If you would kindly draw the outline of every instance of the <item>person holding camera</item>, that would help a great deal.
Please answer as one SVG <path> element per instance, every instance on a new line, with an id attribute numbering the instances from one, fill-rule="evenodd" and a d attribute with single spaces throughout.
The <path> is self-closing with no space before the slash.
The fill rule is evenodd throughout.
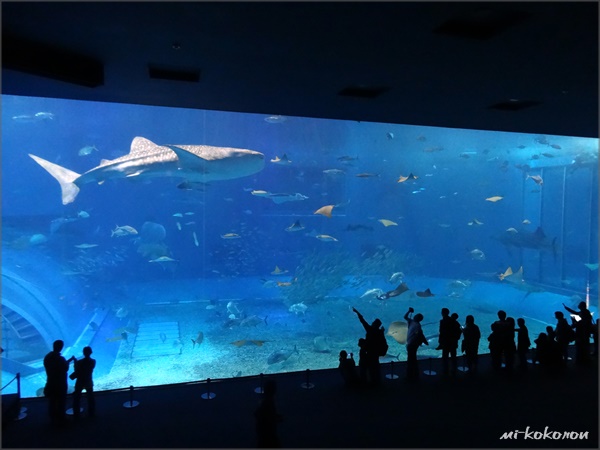
<path id="1" fill-rule="evenodd" d="M 417 351 L 421 344 L 429 345 L 429 344 L 423 333 L 422 328 L 420 323 L 424 318 L 421 313 L 417 313 L 414 317 L 411 317 L 414 312 L 414 308 L 410 307 L 404 317 L 408 324 L 407 340 L 406 344 L 407 354 L 407 381 L 417 381 L 419 377 L 419 372 L 417 355 Z"/>
<path id="2" fill-rule="evenodd" d="M 84 358 L 75 361 L 74 367 L 74 371 L 70 376 L 71 379 L 76 379 L 75 388 L 73 396 L 73 414 L 76 419 L 80 417 L 80 400 L 82 392 L 85 388 L 86 392 L 88 408 L 88 417 L 95 417 L 95 402 L 93 388 L 93 382 L 92 375 L 96 364 L 96 360 L 91 358 L 92 348 L 88 346 L 83 348 Z"/>

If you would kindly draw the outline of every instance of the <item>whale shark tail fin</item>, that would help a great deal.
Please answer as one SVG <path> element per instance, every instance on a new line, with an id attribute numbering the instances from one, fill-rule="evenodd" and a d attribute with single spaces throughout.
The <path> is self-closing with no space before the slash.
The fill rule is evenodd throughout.
<path id="1" fill-rule="evenodd" d="M 32 154 L 28 155 L 42 167 L 59 182 L 62 193 L 62 203 L 65 205 L 74 201 L 80 189 L 74 182 L 81 175 L 77 173 Z"/>

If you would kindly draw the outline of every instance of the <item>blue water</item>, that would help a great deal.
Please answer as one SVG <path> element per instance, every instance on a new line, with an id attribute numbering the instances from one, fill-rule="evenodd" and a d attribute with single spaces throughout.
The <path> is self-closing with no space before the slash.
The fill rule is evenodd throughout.
<path id="1" fill-rule="evenodd" d="M 553 311 L 585 297 L 588 284 L 592 311 L 596 311 L 598 272 L 584 265 L 598 263 L 598 139 L 327 120 L 132 105 L 2 96 L 2 240 L 3 268 L 37 287 L 41 302 L 56 311 L 66 335 L 46 337 L 29 349 L 3 321 L 3 356 L 35 367 L 53 339 L 64 338 L 68 349 L 80 356 L 82 345 L 93 345 L 98 362 L 97 381 L 102 388 L 231 376 L 335 366 L 340 348 L 357 352 L 355 341 L 363 333 L 349 307 L 358 306 L 368 317 L 381 316 L 385 324 L 401 318 L 409 304 L 426 314 L 425 322 L 437 322 L 440 308 L 447 305 L 463 317 L 471 313 L 485 325 L 501 307 L 515 317 L 531 317 L 530 330 L 554 322 Z M 59 184 L 27 155 L 31 153 L 79 173 L 127 153 L 135 136 L 142 136 L 158 144 L 199 144 L 250 149 L 265 154 L 265 169 L 253 175 L 233 180 L 211 182 L 202 190 L 180 190 L 175 179 L 123 179 L 84 185 L 73 203 L 62 205 Z M 177 322 L 180 337 L 156 344 L 181 349 L 164 361 L 133 358 L 138 324 Z M 150 264 L 157 255 L 140 246 L 139 236 L 110 237 L 116 226 L 128 225 L 140 231 L 146 221 L 162 225 L 166 232 L 159 251 L 176 261 Z M 546 234 L 544 250 L 507 247 L 497 240 L 513 227 L 521 237 L 539 228 Z M 387 302 L 361 296 L 369 289 L 391 290 L 398 285 L 388 281 L 394 272 L 402 272 L 411 291 Z M 529 291 L 516 289 L 496 277 L 509 267 L 522 269 Z M 304 195 L 308 199 L 279 203 L 250 194 L 252 190 Z M 264 365 L 272 351 L 300 347 L 281 368 Z M 238 307 L 237 319 L 254 315 L 266 321 L 247 327 L 235 323 L 228 327 L 230 301 Z M 4 306 L 37 308 L 20 297 L 18 285 L 10 298 L 2 297 Z M 78 340 L 92 316 L 103 313 L 97 331 Z M 332 353 L 322 353 L 311 347 L 315 337 L 325 336 Z M 324 205 L 335 205 L 331 218 L 313 214 Z M 300 303 L 309 306 L 305 314 L 290 313 L 289 306 Z M 413 293 L 428 288 L 437 295 L 424 300 Z M 125 326 L 131 330 L 126 341 L 112 340 Z M 239 340 L 267 341 L 259 345 L 231 346 Z M 292 163 L 281 166 L 270 161 L 285 154 Z M 306 229 L 296 232 L 285 231 L 298 219 Z M 190 348 L 199 331 L 203 331 L 204 343 Z M 70 219 L 51 232 L 51 224 L 58 219 Z M 398 183 L 399 177 L 412 173 L 418 178 Z M 37 374 L 28 383 L 38 387 L 43 376 Z M 95 146 L 89 155 L 78 155 L 85 146 Z M 331 235 L 336 241 L 319 240 L 315 235 Z M 237 239 L 221 239 L 227 232 L 241 236 Z M 457 289 L 455 280 L 464 281 L 469 287 Z M 542 185 L 526 175 L 541 175 Z M 74 246 L 83 244 L 96 245 L 85 250 Z M 381 218 L 396 223 L 385 227 Z M 274 275 L 276 266 L 286 273 Z M 335 168 L 343 173 L 324 173 Z"/>

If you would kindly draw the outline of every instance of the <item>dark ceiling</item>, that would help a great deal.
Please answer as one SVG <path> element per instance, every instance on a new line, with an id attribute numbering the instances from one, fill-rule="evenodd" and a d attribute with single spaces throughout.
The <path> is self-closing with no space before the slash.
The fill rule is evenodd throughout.
<path id="1" fill-rule="evenodd" d="M 598 2 L 531 2 L 527 3 L 449 2 L 316 3 L 184 2 L 57 3 L 2 2 L 2 93 L 12 94 L 186 107 L 193 108 L 463 128 L 598 137 Z"/>

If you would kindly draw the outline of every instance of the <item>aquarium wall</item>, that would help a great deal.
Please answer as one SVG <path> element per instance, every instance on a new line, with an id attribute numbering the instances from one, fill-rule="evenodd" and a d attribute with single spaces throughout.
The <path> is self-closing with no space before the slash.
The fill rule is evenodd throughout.
<path id="1" fill-rule="evenodd" d="M 435 349 L 441 307 L 457 312 L 461 323 L 471 313 L 483 332 L 479 352 L 487 352 L 487 335 L 499 309 L 525 320 L 533 337 L 554 323 L 554 311 L 586 301 L 597 316 L 598 274 L 598 140 L 573 136 L 535 135 L 197 110 L 10 96 L 2 96 L 2 378 L 7 381 L 20 371 L 24 396 L 37 396 L 45 382 L 42 360 L 56 338 L 65 340 L 64 355 L 82 357 L 82 347 L 90 345 L 97 360 L 94 385 L 99 390 L 336 367 L 340 349 L 358 354 L 357 340 L 365 333 L 351 308 L 355 307 L 370 321 L 379 317 L 388 331 L 397 328 L 409 306 L 424 314 L 424 330 L 433 345 L 418 351 L 424 358 L 441 356 Z M 383 362 L 407 359 L 402 337 L 393 333 L 387 336 L 390 349 Z M 399 295 L 384 298 L 403 283 L 408 289 Z"/>

